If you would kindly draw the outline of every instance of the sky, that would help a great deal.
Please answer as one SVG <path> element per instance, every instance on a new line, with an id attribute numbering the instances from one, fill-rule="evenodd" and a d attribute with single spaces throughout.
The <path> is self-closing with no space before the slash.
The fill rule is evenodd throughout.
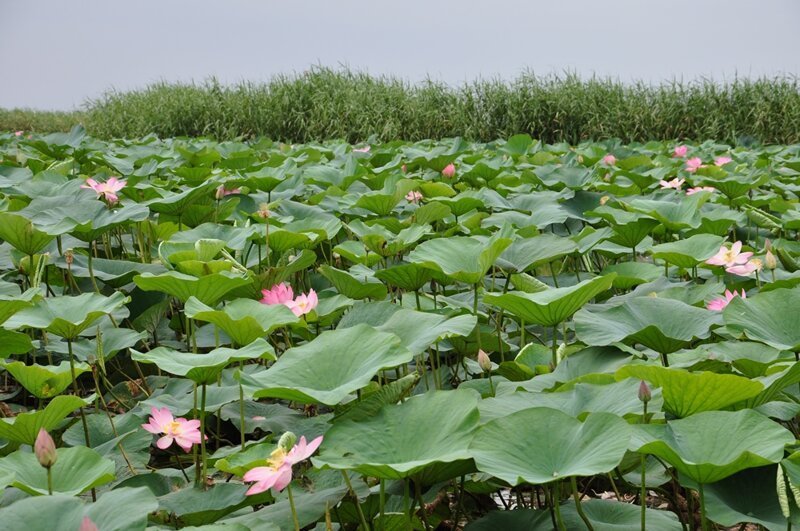
<path id="1" fill-rule="evenodd" d="M 313 66 L 347 67 L 377 75 L 390 74 L 415 82 L 427 77 L 455 85 L 481 77 L 511 79 L 526 70 L 541 74 L 575 72 L 583 76 L 607 76 L 624 81 L 642 80 L 653 83 L 675 79 L 751 77 L 800 74 L 800 33 L 795 29 L 800 17 L 800 1 L 791 0 L 495 0 L 488 2 L 457 0 L 283 0 L 0 0 L 0 107 L 69 110 L 108 91 L 139 88 L 156 81 L 202 81 L 213 75 L 225 83 L 268 80 L 272 75 L 299 73 Z"/>

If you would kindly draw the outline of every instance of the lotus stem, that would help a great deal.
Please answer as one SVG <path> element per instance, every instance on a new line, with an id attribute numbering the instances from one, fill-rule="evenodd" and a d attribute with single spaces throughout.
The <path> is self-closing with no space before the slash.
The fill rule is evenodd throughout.
<path id="1" fill-rule="evenodd" d="M 379 480 L 379 514 L 380 530 L 382 531 L 385 527 L 384 517 L 385 511 L 385 481 L 382 477 Z"/>
<path id="2" fill-rule="evenodd" d="M 341 472 L 347 486 L 349 492 L 353 498 L 362 528 L 366 530 L 370 529 L 365 516 L 362 509 L 360 502 L 357 495 L 352 486 L 349 476 L 345 470 L 342 470 Z M 406 481 L 406 497 L 408 492 L 408 484 Z M 299 527 L 298 529 L 295 531 L 299 531 Z"/>
<path id="3" fill-rule="evenodd" d="M 203 383 L 201 389 L 200 421 L 201 425 L 200 427 L 201 437 L 201 480 L 204 487 L 207 473 L 207 469 L 206 438 L 205 434 L 206 432 L 206 419 L 205 421 L 206 413 L 206 393 L 207 387 L 206 383 Z"/>
<path id="4" fill-rule="evenodd" d="M 52 467 L 46 467 L 47 481 L 48 494 L 52 496 L 53 495 L 52 482 Z"/>
<path id="5" fill-rule="evenodd" d="M 428 522 L 425 506 L 422 496 L 421 489 L 418 481 L 414 481 L 414 484 L 416 496 L 419 506 L 420 512 L 420 516 L 422 520 L 424 527 L 426 531 L 430 529 L 430 525 Z"/>
<path id="6" fill-rule="evenodd" d="M 553 368 L 557 367 L 558 363 L 558 353 L 557 334 L 558 328 L 557 330 L 557 325 L 553 326 L 552 347 L 552 358 Z"/>
<path id="7" fill-rule="evenodd" d="M 577 512 L 587 527 L 588 531 L 594 531 L 592 523 L 583 510 L 582 505 L 580 499 L 580 494 L 577 488 L 577 482 L 575 476 L 571 476 L 570 479 L 571 486 Z"/>
<path id="8" fill-rule="evenodd" d="M 700 506 L 701 520 L 701 527 L 703 531 L 708 531 L 708 522 L 706 516 L 706 511 L 704 493 L 704 487 L 703 483 L 698 483 L 698 489 Z"/>
<path id="9" fill-rule="evenodd" d="M 560 482 L 555 482 L 552 489 L 551 501 L 555 514 L 557 525 L 559 531 L 568 531 L 562 517 L 560 509 Z"/>
<path id="10" fill-rule="evenodd" d="M 295 531 L 300 531 L 299 521 L 294 501 L 292 492 L 291 483 L 287 484 L 287 490 L 288 498 L 292 514 L 294 526 Z"/>

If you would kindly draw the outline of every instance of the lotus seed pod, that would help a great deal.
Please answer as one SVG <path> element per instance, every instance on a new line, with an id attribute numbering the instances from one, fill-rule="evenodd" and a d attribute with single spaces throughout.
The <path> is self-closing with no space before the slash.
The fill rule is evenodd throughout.
<path id="1" fill-rule="evenodd" d="M 297 440 L 296 435 L 292 432 L 285 432 L 280 438 L 278 444 L 278 448 L 282 449 L 286 452 L 290 451 L 294 446 Z"/>

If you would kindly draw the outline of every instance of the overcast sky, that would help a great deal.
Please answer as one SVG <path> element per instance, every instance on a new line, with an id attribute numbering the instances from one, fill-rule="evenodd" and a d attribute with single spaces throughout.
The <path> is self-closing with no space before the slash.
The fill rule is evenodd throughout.
<path id="1" fill-rule="evenodd" d="M 225 82 L 268 79 L 272 74 L 300 72 L 316 64 L 328 66 L 346 65 L 375 74 L 393 74 L 415 81 L 428 77 L 455 84 L 481 76 L 511 78 L 527 68 L 541 74 L 571 70 L 581 74 L 611 76 L 625 81 L 636 79 L 656 82 L 677 77 L 687 80 L 707 75 L 719 80 L 733 77 L 800 73 L 800 1 L 792 0 L 495 0 L 488 2 L 457 0 L 283 0 L 0 0 L 0 106 L 67 110 L 112 88 L 119 90 L 141 87 L 156 80 L 199 81 L 213 75 Z"/>

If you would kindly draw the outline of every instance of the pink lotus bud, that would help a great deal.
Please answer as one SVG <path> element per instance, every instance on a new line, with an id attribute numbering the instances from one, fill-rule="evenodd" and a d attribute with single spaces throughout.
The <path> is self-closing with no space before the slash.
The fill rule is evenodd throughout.
<path id="1" fill-rule="evenodd" d="M 769 250 L 767 250 L 764 259 L 764 264 L 768 270 L 773 270 L 777 268 L 777 262 L 776 258 L 773 253 Z"/>
<path id="2" fill-rule="evenodd" d="M 612 154 L 608 154 L 604 156 L 602 160 L 605 165 L 611 166 L 615 165 L 616 161 L 616 157 Z"/>
<path id="3" fill-rule="evenodd" d="M 487 353 L 482 350 L 478 350 L 477 361 L 481 369 L 485 372 L 490 372 L 492 369 L 492 363 Z"/>
<path id="4" fill-rule="evenodd" d="M 682 145 L 675 147 L 673 154 L 674 157 L 685 157 L 688 151 L 688 150 L 687 146 L 683 145 Z"/>
<path id="5" fill-rule="evenodd" d="M 638 392 L 638 396 L 639 400 L 645 403 L 649 402 L 652 397 L 650 388 L 644 380 L 641 380 Z"/>
<path id="6" fill-rule="evenodd" d="M 37 459 L 42 467 L 49 468 L 55 464 L 57 460 L 57 454 L 54 441 L 45 429 L 41 428 L 34 444 L 34 452 Z"/>
<path id="7" fill-rule="evenodd" d="M 78 531 L 100 531 L 96 525 L 88 516 L 84 516 Z"/>
<path id="8" fill-rule="evenodd" d="M 401 167 L 401 171 L 404 173 L 407 173 L 407 165 L 405 164 L 404 163 Z"/>
<path id="9" fill-rule="evenodd" d="M 455 176 L 456 170 L 454 164 L 450 163 L 441 171 L 442 176 L 446 178 L 452 178 Z"/>

